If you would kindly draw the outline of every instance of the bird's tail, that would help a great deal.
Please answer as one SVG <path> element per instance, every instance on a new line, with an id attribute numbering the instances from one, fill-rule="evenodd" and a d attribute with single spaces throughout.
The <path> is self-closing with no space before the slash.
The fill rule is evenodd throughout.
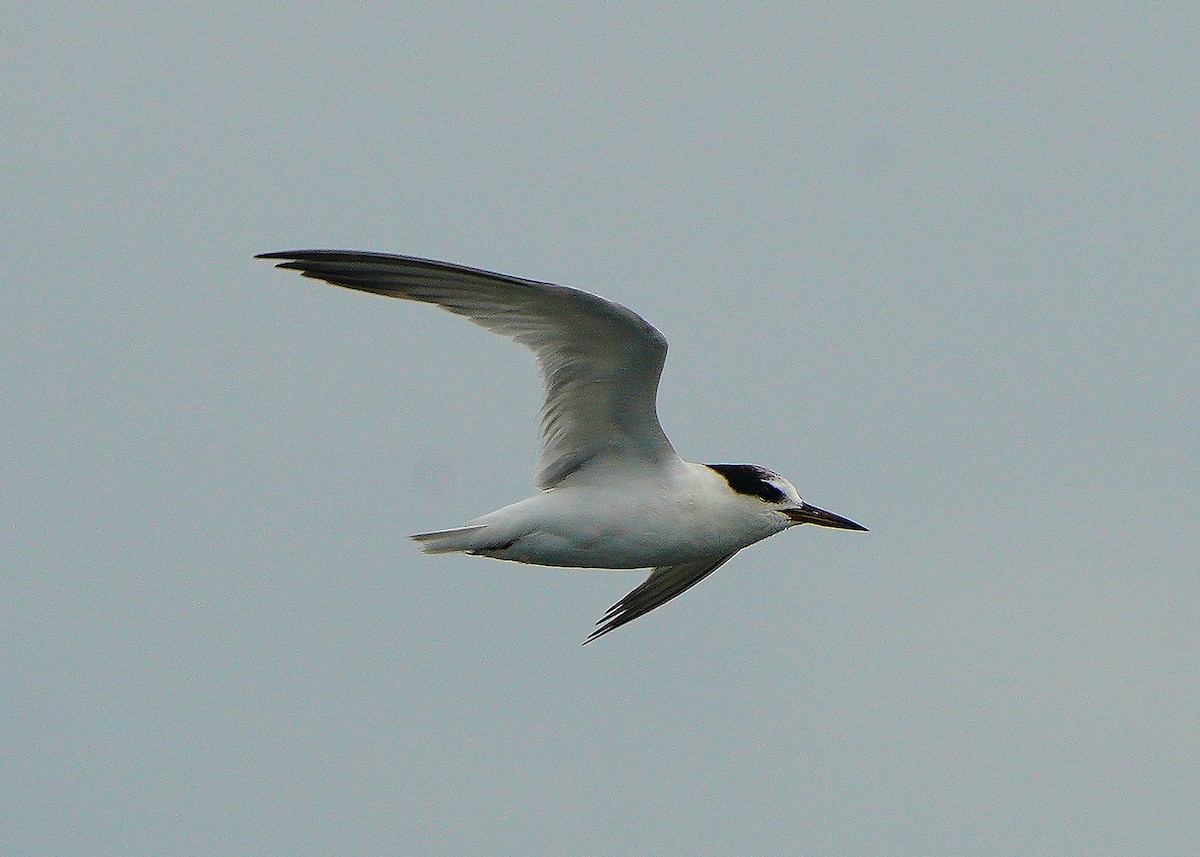
<path id="1" fill-rule="evenodd" d="M 435 554 L 457 552 L 467 552 L 478 549 L 481 545 L 477 535 L 487 527 L 481 524 L 460 527 L 446 530 L 415 534 L 409 537 L 417 542 L 424 553 Z"/>

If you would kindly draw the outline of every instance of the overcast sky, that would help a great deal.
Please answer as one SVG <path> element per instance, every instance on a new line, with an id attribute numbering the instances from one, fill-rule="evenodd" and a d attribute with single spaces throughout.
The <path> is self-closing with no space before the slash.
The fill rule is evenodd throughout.
<path id="1" fill-rule="evenodd" d="M 1200 338 L 1200 15 L 1191 4 L 850 4 L 799 12 L 794 4 L 401 4 L 30 4 L 7 18 L 0 40 L 4 110 L 0 138 L 0 442 L 0 850 L 6 854 L 652 854 L 1193 854 L 1200 823 L 1200 517 L 1197 513 Z M 583 649 L 591 625 L 641 574 L 531 568 L 470 557 L 420 555 L 406 534 L 457 525 L 531 491 L 539 388 L 533 360 L 519 347 L 432 308 L 329 288 L 250 259 L 255 252 L 337 246 L 433 257 L 591 290 L 636 308 L 671 340 L 659 414 L 678 451 L 692 461 L 761 463 L 790 477 L 807 500 L 865 524 L 869 535 L 803 527 L 752 547 L 681 598 Z"/>

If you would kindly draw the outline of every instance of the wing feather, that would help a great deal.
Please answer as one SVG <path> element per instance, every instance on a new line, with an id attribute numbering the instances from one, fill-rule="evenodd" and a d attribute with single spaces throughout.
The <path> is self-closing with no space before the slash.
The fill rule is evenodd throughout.
<path id="1" fill-rule="evenodd" d="M 277 267 L 299 271 L 303 276 L 365 292 L 434 304 L 525 345 L 535 353 L 541 371 L 545 397 L 541 412 L 541 451 L 535 484 L 543 488 L 552 487 L 596 460 L 613 469 L 658 467 L 676 456 L 657 419 L 656 392 L 668 346 L 661 333 L 633 311 L 593 294 L 570 288 L 432 260 L 385 254 L 335 250 L 298 250 L 262 254 L 256 258 L 280 260 Z"/>
<path id="2" fill-rule="evenodd" d="M 585 645 L 603 635 L 653 610 L 681 594 L 702 580 L 729 560 L 735 553 L 675 565 L 656 567 L 645 581 L 612 606 L 598 622 L 596 630 L 584 641 Z"/>

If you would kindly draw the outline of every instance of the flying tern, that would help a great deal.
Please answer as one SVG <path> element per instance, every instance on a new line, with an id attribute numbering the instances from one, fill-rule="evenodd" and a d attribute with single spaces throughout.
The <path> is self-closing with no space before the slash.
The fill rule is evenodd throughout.
<path id="1" fill-rule="evenodd" d="M 866 527 L 805 502 L 789 480 L 763 467 L 743 464 L 696 464 L 680 459 L 661 428 L 656 411 L 657 389 L 667 350 L 666 338 L 642 317 L 622 305 L 577 289 L 427 259 L 347 250 L 298 250 L 260 254 L 257 258 L 279 260 L 277 267 L 299 271 L 303 276 L 364 292 L 433 304 L 530 347 L 539 363 L 545 396 L 541 411 L 541 449 L 533 496 L 483 515 L 457 528 L 411 535 L 425 553 L 462 553 L 543 566 L 612 569 L 652 569 L 647 579 L 605 612 L 585 644 L 673 599 L 719 568 L 741 549 L 791 527 L 805 523 L 864 532 Z"/>

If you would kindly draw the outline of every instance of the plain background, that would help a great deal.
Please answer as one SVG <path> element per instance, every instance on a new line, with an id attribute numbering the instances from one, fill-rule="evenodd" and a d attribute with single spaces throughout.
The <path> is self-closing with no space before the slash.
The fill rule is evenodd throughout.
<path id="1" fill-rule="evenodd" d="M 1200 17 L 1191 4 L 1051 4 L 746 4 L 26 4 L 3 27 L 0 338 L 0 644 L 2 648 L 0 850 L 7 854 L 1193 854 L 1200 825 L 1200 583 L 1197 576 Z M 382 250 L 444 259 L 596 291 L 637 309 L 671 339 L 659 410 L 676 448 L 691 461 L 760 463 L 788 475 L 808 500 L 870 526 L 869 535 L 803 527 L 751 548 L 676 602 L 582 649 L 594 620 L 641 577 L 419 555 L 405 534 L 453 525 L 529 493 L 539 393 L 534 363 L 522 349 L 437 310 L 331 289 L 251 260 L 256 252 L 314 246 Z"/>

